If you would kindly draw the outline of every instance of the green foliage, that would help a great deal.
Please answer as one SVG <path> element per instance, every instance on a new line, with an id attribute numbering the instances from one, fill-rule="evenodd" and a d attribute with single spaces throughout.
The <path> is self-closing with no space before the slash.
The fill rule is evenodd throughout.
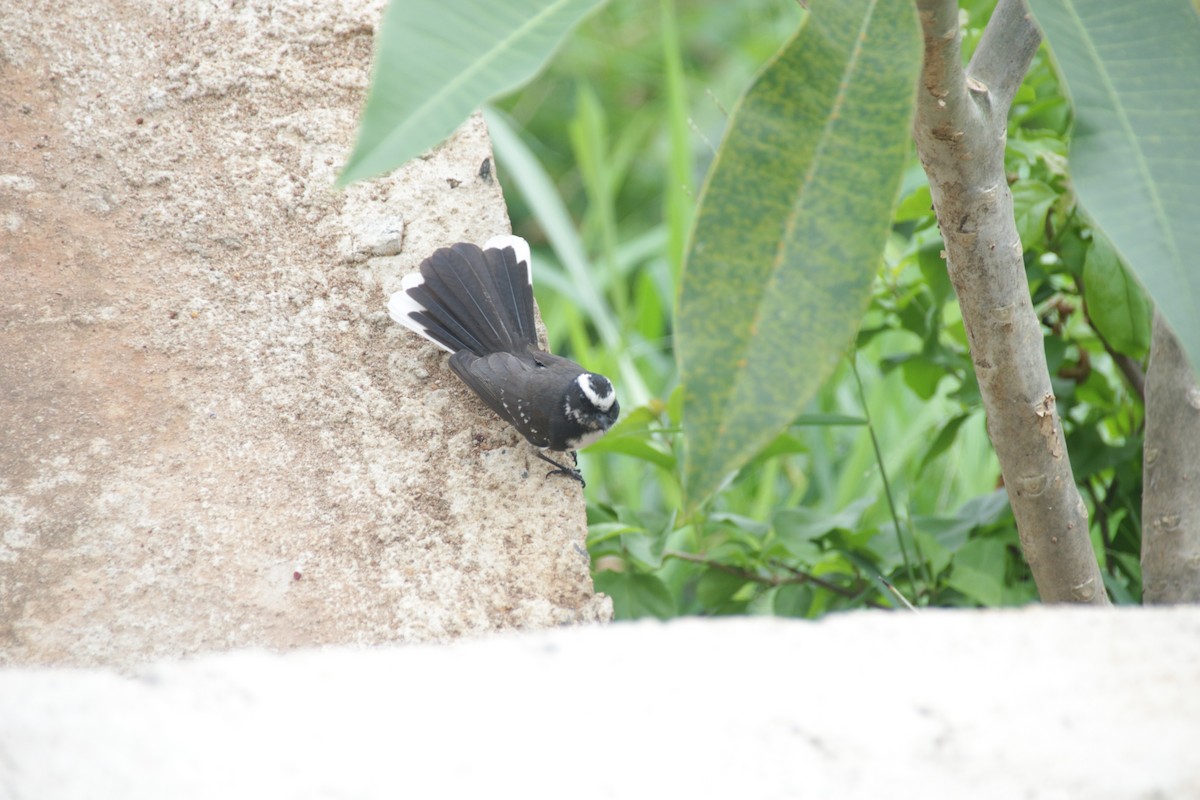
<path id="1" fill-rule="evenodd" d="M 657 6 L 634 0 L 614 0 L 579 26 L 542 75 L 486 112 L 514 226 L 534 246 L 539 304 L 555 349 L 617 379 L 624 414 L 614 431 L 580 455 L 588 480 L 589 542 L 597 588 L 611 595 L 619 618 L 738 613 L 812 618 L 841 609 L 901 605 L 887 584 L 917 606 L 1013 605 L 1036 599 L 986 432 L 980 398 L 923 171 L 914 159 L 887 162 L 901 188 L 887 235 L 871 256 L 847 258 L 846 269 L 865 266 L 875 274 L 854 347 L 808 401 L 796 403 L 770 435 L 762 436 L 707 502 L 684 514 L 683 395 L 675 363 L 675 307 L 684 247 L 697 204 L 693 190 L 708 172 L 724 129 L 732 125 L 720 163 L 742 163 L 729 148 L 741 123 L 726 114 L 753 79 L 796 32 L 803 15 L 794 0 L 661 0 Z M 1148 305 L 1110 246 L 1077 209 L 1067 177 L 1072 110 L 1046 55 L 1039 54 L 1016 98 L 1009 125 L 1007 164 L 1035 307 L 1042 319 L 1046 350 L 1074 471 L 1089 509 L 1094 541 L 1109 592 L 1118 603 L 1139 601 L 1142 402 L 1137 387 L 1146 345 Z M 991 12 L 990 0 L 964 0 L 967 48 L 977 42 Z M 834 202 L 804 205 L 806 220 L 871 236 L 826 212 Z M 773 175 L 730 181 L 726 191 L 756 195 Z M 698 210 L 702 234 L 734 221 Z M 827 336 L 825 329 L 790 343 L 792 357 Z M 795 327 L 815 326 L 817 310 L 799 307 Z M 475 9 L 467 0 L 444 0 L 442 6 Z M 713 173 L 705 202 L 719 182 Z"/>
<path id="2" fill-rule="evenodd" d="M 910 1 L 813 0 L 804 25 L 760 74 L 735 108 L 702 196 L 681 289 L 678 351 L 684 385 L 687 511 L 709 497 L 726 476 L 743 465 L 797 416 L 835 365 L 860 322 L 882 254 L 911 133 L 912 109 L 921 51 L 919 27 Z"/>
<path id="3" fill-rule="evenodd" d="M 858 395 L 849 365 L 840 366 L 789 428 L 761 447 L 700 512 L 683 517 L 679 393 L 643 406 L 629 415 L 617 432 L 587 453 L 588 469 L 604 472 L 589 509 L 594 526 L 613 534 L 591 543 L 599 585 L 614 595 L 619 615 L 642 604 L 632 594 L 646 589 L 611 576 L 652 575 L 669 591 L 677 614 L 765 613 L 810 618 L 842 608 L 900 605 L 878 580 L 881 575 L 916 605 L 1015 605 L 1037 599 L 989 444 L 964 332 L 942 258 L 928 188 L 918 165 L 907 166 L 893 228 L 857 342 L 864 393 Z M 1126 359 L 1134 370 L 1144 354 L 1144 319 L 1133 289 L 1117 280 L 1103 245 L 1075 209 L 1066 176 L 1070 109 L 1045 58 L 1039 56 L 1016 101 L 1007 158 L 1034 296 L 1042 318 L 1072 459 L 1094 522 L 1093 534 L 1113 599 L 1135 603 L 1139 593 L 1140 401 L 1117 364 Z M 1088 263 L 1105 271 L 1099 293 L 1082 302 Z M 990 9 L 984 6 L 972 17 L 967 40 L 975 42 Z M 651 302 L 669 317 L 669 308 L 649 296 L 635 295 L 630 304 Z M 1110 342 L 1097 334 L 1091 315 L 1101 318 Z M 697 162 L 706 155 L 703 140 L 697 144 Z"/>
<path id="4" fill-rule="evenodd" d="M 391 170 L 446 138 L 473 110 L 494 96 L 523 84 L 545 64 L 568 31 L 598 4 L 599 0 L 508 0 L 502 3 L 472 3 L 437 0 L 398 0 L 389 4 L 381 23 L 378 54 L 357 143 L 338 181 L 343 184 Z"/>
<path id="5" fill-rule="evenodd" d="M 1097 332 L 1116 350 L 1140 358 L 1146 356 L 1149 352 L 1153 306 L 1142 292 L 1140 287 L 1124 267 L 1113 249 L 1102 236 L 1097 236 L 1084 261 L 1083 276 L 1085 301 L 1091 311 L 1090 319 Z"/>
<path id="6" fill-rule="evenodd" d="M 1200 366 L 1200 272 L 1195 261 L 1200 250 L 1200 204 L 1196 189 L 1200 184 L 1200 16 L 1187 0 L 1147 0 L 1135 4 L 1114 0 L 1031 0 L 1031 6 L 1045 33 L 1074 100 L 1075 122 L 1070 151 L 1073 180 L 1085 209 L 1152 294 L 1194 365 Z"/>

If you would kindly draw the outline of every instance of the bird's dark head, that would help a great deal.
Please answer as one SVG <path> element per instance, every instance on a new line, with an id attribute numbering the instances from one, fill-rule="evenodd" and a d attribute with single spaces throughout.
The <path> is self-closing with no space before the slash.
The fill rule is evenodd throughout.
<path id="1" fill-rule="evenodd" d="M 595 373 L 584 372 L 571 384 L 565 403 L 565 413 L 576 424 L 580 434 L 570 440 L 570 449 L 579 449 L 592 443 L 601 437 L 616 421 L 619 415 L 619 406 L 613 385 L 606 377 Z"/>

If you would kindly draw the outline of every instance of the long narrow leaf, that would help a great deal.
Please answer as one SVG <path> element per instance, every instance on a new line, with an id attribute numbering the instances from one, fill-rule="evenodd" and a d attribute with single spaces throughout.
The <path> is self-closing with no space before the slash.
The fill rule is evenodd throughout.
<path id="1" fill-rule="evenodd" d="M 342 185 L 393 169 L 448 137 L 470 113 L 491 98 L 522 85 L 542 68 L 569 31 L 603 0 L 506 0 L 502 2 L 481 2 L 477 0 L 391 0 L 379 28 L 376 63 L 356 145 L 338 182 Z"/>
<path id="2" fill-rule="evenodd" d="M 1194 365 L 1200 365 L 1200 196 L 1200 18 L 1187 0 L 1029 0 L 1037 20 L 1047 38 L 1074 105 L 1075 125 L 1070 148 L 1071 175 L 1082 205 L 1144 285 L 1175 332 Z"/>
<path id="3" fill-rule="evenodd" d="M 868 301 L 872 279 L 880 263 L 905 163 L 921 52 L 920 34 L 914 6 L 907 0 L 812 0 L 806 22 L 756 80 L 736 108 L 707 182 L 694 228 L 680 296 L 678 349 L 685 388 L 684 430 L 687 443 L 685 466 L 689 503 L 693 508 L 797 417 L 849 344 Z"/>

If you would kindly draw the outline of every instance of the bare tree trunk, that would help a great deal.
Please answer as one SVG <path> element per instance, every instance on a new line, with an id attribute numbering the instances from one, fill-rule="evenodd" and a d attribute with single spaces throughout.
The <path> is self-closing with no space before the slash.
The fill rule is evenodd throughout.
<path id="1" fill-rule="evenodd" d="M 1088 534 L 1088 514 L 1074 481 L 1047 368 L 1040 325 L 1032 305 L 1003 162 L 1009 105 L 1041 40 L 1023 0 L 1000 0 L 968 69 L 963 72 L 957 0 L 917 0 L 925 41 L 925 56 L 914 130 L 918 153 L 927 174 L 946 251 L 948 271 L 958 297 L 988 420 L 988 431 L 999 461 L 1025 553 L 1043 602 L 1109 603 Z"/>
<path id="2" fill-rule="evenodd" d="M 1143 601 L 1149 604 L 1200 603 L 1200 464 L 1196 461 L 1200 450 L 1200 388 L 1191 365 L 1176 338 L 1161 316 L 1156 312 L 1153 325 L 1151 357 L 1146 384 L 1146 432 L 1144 449 L 1142 570 L 1143 574 Z"/>

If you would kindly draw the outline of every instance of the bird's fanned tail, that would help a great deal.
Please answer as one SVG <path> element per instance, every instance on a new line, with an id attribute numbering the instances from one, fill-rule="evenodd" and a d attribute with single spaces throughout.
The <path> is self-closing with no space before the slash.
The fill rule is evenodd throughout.
<path id="1" fill-rule="evenodd" d="M 422 263 L 420 271 L 404 277 L 401 291 L 392 295 L 388 306 L 390 317 L 451 353 L 466 350 L 480 356 L 498 352 L 520 352 L 537 343 L 534 314 L 529 248 L 524 240 L 514 236 L 500 236 L 488 241 L 482 248 L 467 242 L 440 249 Z"/>

